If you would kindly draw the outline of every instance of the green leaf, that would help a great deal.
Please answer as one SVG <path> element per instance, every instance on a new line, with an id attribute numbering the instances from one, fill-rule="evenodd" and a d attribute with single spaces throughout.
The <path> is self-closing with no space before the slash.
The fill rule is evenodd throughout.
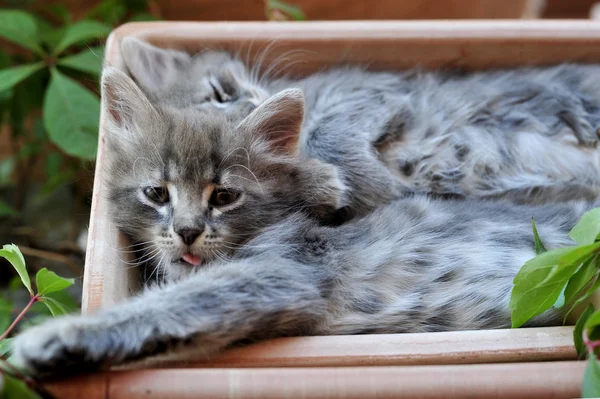
<path id="1" fill-rule="evenodd" d="M 38 43 L 38 32 L 36 22 L 34 17 L 26 12 L 14 10 L 4 10 L 0 12 L 0 37 L 4 38 L 12 42 L 34 51 L 38 54 L 43 54 L 43 51 Z"/>
<path id="2" fill-rule="evenodd" d="M 600 397 L 600 366 L 594 356 L 590 356 L 586 370 L 584 375 L 584 379 L 582 389 L 582 398 L 596 398 Z"/>
<path id="3" fill-rule="evenodd" d="M 2 397 L 4 399 L 40 399 L 40 396 L 36 393 L 28 388 L 26 384 L 20 380 L 10 376 L 3 372 L 2 378 L 4 379 L 4 387 Z"/>
<path id="4" fill-rule="evenodd" d="M 0 49 L 0 68 L 5 68 L 11 65 L 11 60 L 8 54 L 4 51 Z"/>
<path id="5" fill-rule="evenodd" d="M 579 245 L 585 245 L 590 244 L 596 241 L 596 239 L 600 233 L 600 208 L 594 208 L 584 214 L 580 220 L 569 233 L 569 237 Z"/>
<path id="6" fill-rule="evenodd" d="M 97 138 L 99 122 L 100 106 L 99 99 L 89 91 L 57 70 L 53 68 L 51 81 L 45 96 L 43 109 L 44 113 L 44 124 L 52 141 L 68 154 L 85 159 L 94 159 L 97 148 Z"/>
<path id="7" fill-rule="evenodd" d="M 110 32 L 110 27 L 97 21 L 83 20 L 72 25 L 67 28 L 62 39 L 53 52 L 55 55 L 59 54 L 71 45 L 84 41 L 88 41 L 94 39 L 98 39 L 105 38 Z"/>
<path id="8" fill-rule="evenodd" d="M 31 295 L 33 295 L 33 292 L 31 288 L 31 284 L 29 276 L 27 272 L 24 258 L 21 252 L 17 246 L 13 244 L 8 244 L 3 246 L 2 250 L 0 250 L 0 255 L 9 261 L 15 269 L 21 278 L 22 283 L 28 290 Z"/>
<path id="9" fill-rule="evenodd" d="M 36 277 L 36 283 L 38 295 L 42 296 L 54 292 L 61 291 L 69 287 L 74 284 L 74 279 L 67 279 L 59 276 L 51 270 L 50 272 L 47 268 L 43 268 L 37 272 Z"/>
<path id="10" fill-rule="evenodd" d="M 600 310 L 598 310 L 591 314 L 586 321 L 584 328 L 587 330 L 590 330 L 600 325 Z"/>
<path id="11" fill-rule="evenodd" d="M 572 304 L 568 311 L 565 315 L 562 323 L 566 323 L 566 321 L 571 312 L 580 304 L 591 296 L 600 286 L 600 279 L 597 278 L 591 287 Z"/>
<path id="12" fill-rule="evenodd" d="M 105 0 L 101 2 L 89 12 L 86 18 L 89 19 L 99 19 L 110 25 L 115 25 L 119 23 L 126 15 L 129 7 L 120 0 Z"/>
<path id="13" fill-rule="evenodd" d="M 532 228 L 534 236 L 535 246 L 535 250 L 537 255 L 547 251 L 543 243 L 539 237 L 534 218 L 532 218 Z"/>
<path id="14" fill-rule="evenodd" d="M 152 21 L 156 21 L 160 19 L 150 13 L 142 12 L 143 13 L 138 13 L 129 18 L 128 22 L 139 22 Z"/>
<path id="15" fill-rule="evenodd" d="M 10 351 L 13 338 L 6 338 L 1 341 L 0 342 L 0 356 L 3 357 Z"/>
<path id="16" fill-rule="evenodd" d="M 277 0 L 268 0 L 267 6 L 269 11 L 278 10 L 289 16 L 294 20 L 300 21 L 307 19 L 302 9 L 297 6 L 289 4 L 285 2 Z"/>
<path id="17" fill-rule="evenodd" d="M 73 312 L 79 308 L 80 306 L 75 299 L 67 290 L 62 290 L 64 291 L 59 291 L 44 295 L 45 297 L 50 298 L 59 302 L 69 313 Z"/>
<path id="18" fill-rule="evenodd" d="M 15 158 L 11 156 L 0 160 L 0 186 L 5 186 L 10 184 L 13 173 L 15 169 L 16 163 Z"/>
<path id="19" fill-rule="evenodd" d="M 579 358 L 584 358 L 587 353 L 587 349 L 584 344 L 583 337 L 584 327 L 588 319 L 594 312 L 594 306 L 591 304 L 589 304 L 584 311 L 580 316 L 573 331 L 574 344 L 578 354 Z"/>
<path id="20" fill-rule="evenodd" d="M 72 16 L 68 8 L 65 4 L 53 4 L 49 6 L 48 5 L 47 9 L 53 16 L 57 18 L 64 24 L 68 24 L 72 21 Z"/>
<path id="21" fill-rule="evenodd" d="M 567 282 L 583 262 L 592 256 L 600 247 L 600 242 L 585 246 L 560 248 L 545 252 L 528 261 L 515 276 L 513 283 L 514 284 L 509 305 L 512 311 L 511 315 L 513 328 L 519 327 L 533 317 L 542 313 L 551 307 L 557 300 Z"/>
<path id="22" fill-rule="evenodd" d="M 56 300 L 50 297 L 44 297 L 42 298 L 41 299 L 42 303 L 47 306 L 47 307 L 54 317 L 65 315 L 71 312 L 68 309 L 59 302 Z"/>
<path id="23" fill-rule="evenodd" d="M 4 201 L 5 200 L 0 199 L 0 217 L 15 217 L 19 215 L 19 212 L 12 207 L 11 205 Z"/>
<path id="24" fill-rule="evenodd" d="M 0 91 L 8 90 L 34 73 L 44 67 L 44 64 L 40 62 L 37 63 L 14 67 L 0 70 Z"/>
<path id="25" fill-rule="evenodd" d="M 24 122 L 29 118 L 32 111 L 36 111 L 42 106 L 44 94 L 48 79 L 48 69 L 42 69 L 14 87 L 13 94 L 10 105 L 10 120 L 11 126 L 15 135 L 19 135 L 29 130 L 25 128 Z"/>
<path id="26" fill-rule="evenodd" d="M 63 58 L 58 61 L 58 65 L 70 68 L 94 75 L 95 76 L 99 76 L 101 71 L 104 55 L 104 49 L 101 47 L 96 47 L 92 48 L 89 48 L 77 54 Z"/>
<path id="27" fill-rule="evenodd" d="M 12 316 L 11 311 L 12 313 L 13 306 L 11 302 L 4 298 L 0 297 L 0 333 L 3 333 L 10 325 L 12 321 Z M 0 341 L 0 345 L 1 343 L 3 341 Z"/>
<path id="28" fill-rule="evenodd" d="M 598 256 L 594 256 L 586 261 L 570 279 L 564 291 L 564 298 L 566 303 L 571 303 L 577 299 L 580 292 L 596 279 L 593 278 L 598 274 L 597 262 Z"/>
<path id="29" fill-rule="evenodd" d="M 66 27 L 58 27 L 54 26 L 44 19 L 40 17 L 36 17 L 36 21 L 38 26 L 39 34 L 42 43 L 46 44 L 50 49 L 54 49 L 58 44 L 61 40 L 64 34 Z"/>

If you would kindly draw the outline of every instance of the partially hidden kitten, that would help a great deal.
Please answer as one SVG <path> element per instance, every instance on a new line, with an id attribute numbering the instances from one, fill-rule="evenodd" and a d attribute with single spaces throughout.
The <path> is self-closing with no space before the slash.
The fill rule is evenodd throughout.
<path id="1" fill-rule="evenodd" d="M 397 72 L 371 72 L 359 67 L 336 68 L 299 79 L 269 78 L 268 73 L 272 66 L 263 75 L 225 52 L 205 51 L 193 57 L 185 52 L 158 48 L 132 37 L 122 39 L 122 52 L 131 75 L 154 102 L 191 109 L 216 109 L 238 122 L 270 96 L 286 88 L 301 88 L 305 94 L 307 108 L 300 141 L 300 152 L 336 166 L 346 188 L 341 202 L 354 214 L 361 214 L 406 192 L 481 198 L 505 198 L 524 203 L 558 202 L 573 199 L 595 199 L 600 192 L 600 154 L 596 147 L 600 122 L 600 66 L 567 65 L 545 68 L 526 68 L 465 74 L 411 71 Z"/>
<path id="2" fill-rule="evenodd" d="M 34 376 L 48 377 L 113 366 L 136 359 L 195 348 L 207 358 L 234 344 L 273 337 L 303 335 L 425 332 L 510 327 L 509 299 L 513 277 L 524 262 L 535 256 L 530 220 L 534 217 L 548 249 L 569 244 L 568 231 L 593 204 L 580 202 L 527 207 L 503 201 L 440 201 L 418 196 L 393 201 L 365 216 L 335 227 L 320 224 L 313 215 L 323 208 L 338 206 L 344 188 L 335 167 L 297 153 L 303 116 L 302 91 L 288 88 L 263 103 L 239 124 L 227 120 L 222 113 L 206 110 L 192 113 L 152 104 L 128 76 L 109 66 L 102 75 L 102 99 L 110 122 L 105 135 L 113 158 L 109 169 L 110 213 L 120 230 L 154 257 L 149 261 L 164 272 L 168 282 L 163 287 L 149 289 L 132 300 L 91 315 L 62 317 L 27 330 L 13 342 L 13 359 Z M 532 320 L 530 326 L 560 324 L 561 316 L 555 309 Z"/>

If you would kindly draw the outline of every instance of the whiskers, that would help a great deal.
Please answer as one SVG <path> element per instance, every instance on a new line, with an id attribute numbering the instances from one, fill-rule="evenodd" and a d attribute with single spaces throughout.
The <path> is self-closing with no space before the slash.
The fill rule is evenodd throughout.
<path id="1" fill-rule="evenodd" d="M 251 58 L 252 48 L 255 44 L 253 40 L 247 50 L 243 62 L 249 69 L 247 78 L 254 84 L 259 87 L 263 87 L 269 80 L 280 76 L 284 70 L 289 69 L 296 64 L 305 62 L 301 56 L 312 52 L 304 49 L 293 49 L 281 52 L 276 58 L 272 59 L 271 54 L 275 52 L 280 52 L 276 48 L 277 44 L 282 44 L 277 40 L 272 40 L 261 50 L 253 57 Z M 268 67 L 264 66 L 268 63 Z"/>
<path id="2" fill-rule="evenodd" d="M 152 271 L 146 278 L 144 282 L 144 286 L 147 286 L 152 278 L 153 274 L 155 277 L 155 284 L 159 286 L 165 282 L 165 277 L 164 270 L 161 274 L 162 265 L 164 261 L 165 254 L 163 251 L 159 250 L 160 257 L 158 261 L 154 262 L 154 266 Z"/>
<path id="3" fill-rule="evenodd" d="M 153 241 L 146 241 L 133 244 L 125 247 L 119 248 L 110 247 L 116 254 L 120 262 L 126 265 L 126 269 L 137 268 L 143 265 L 149 264 L 158 257 L 161 256 L 161 260 L 164 255 L 164 251 L 156 246 Z M 134 260 L 128 260 L 133 256 L 134 256 Z M 121 255 L 123 255 L 128 259 L 124 259 Z"/>

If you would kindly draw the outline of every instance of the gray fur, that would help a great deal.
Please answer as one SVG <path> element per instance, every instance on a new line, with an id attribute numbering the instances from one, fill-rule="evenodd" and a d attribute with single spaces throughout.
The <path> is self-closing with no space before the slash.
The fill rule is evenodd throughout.
<path id="1" fill-rule="evenodd" d="M 63 317 L 30 329 L 16 339 L 13 346 L 14 360 L 37 377 L 86 371 L 195 346 L 207 357 L 237 343 L 280 336 L 338 334 L 423 332 L 510 327 L 508 303 L 513 279 L 520 267 L 535 254 L 530 221 L 533 216 L 548 249 L 569 245 L 567 232 L 593 203 L 571 203 L 526 207 L 502 201 L 440 201 L 419 196 L 395 200 L 365 216 L 338 226 L 326 226 L 313 216 L 320 206 L 337 206 L 343 190 L 334 168 L 294 153 L 293 134 L 283 146 L 267 133 L 280 126 L 299 133 L 300 120 L 290 120 L 290 111 L 302 106 L 302 96 L 293 89 L 260 106 L 240 124 L 233 124 L 220 115 L 206 111 L 191 113 L 152 105 L 127 76 L 109 67 L 103 74 L 103 100 L 111 122 L 106 134 L 114 159 L 108 174 L 111 193 L 111 214 L 120 229 L 153 255 L 149 262 L 164 272 L 167 282 L 163 287 L 150 289 L 130 301 L 92 315 Z M 209 205 L 210 192 L 221 186 L 240 191 L 239 200 L 219 210 Z M 160 184 L 169 189 L 170 201 L 159 205 L 147 202 L 143 188 Z M 188 246 L 177 234 L 178 226 L 202 229 L 202 234 Z M 562 315 L 554 310 L 531 321 L 530 326 L 559 324 Z M 188 252 L 206 260 L 196 267 L 178 260 Z"/>
<path id="2" fill-rule="evenodd" d="M 159 103 L 184 108 L 204 109 L 214 108 L 239 121 L 252 110 L 247 104 L 256 105 L 284 88 L 297 87 L 304 91 L 307 103 L 300 148 L 305 156 L 319 159 L 335 166 L 346 187 L 342 201 L 353 214 L 364 214 L 378 205 L 408 192 L 478 198 L 506 198 L 522 203 L 560 202 L 571 199 L 595 199 L 600 192 L 600 159 L 596 147 L 600 116 L 600 66 L 568 65 L 546 68 L 527 68 L 466 74 L 411 71 L 390 73 L 370 72 L 358 67 L 337 68 L 299 79 L 269 79 L 268 73 L 260 77 L 256 69 L 250 69 L 237 59 L 223 52 L 205 51 L 194 57 L 186 53 L 160 49 L 134 38 L 124 38 L 123 54 L 130 72 L 146 92 Z M 229 101 L 218 103 L 208 81 L 218 82 L 229 90 Z M 151 58 L 186 59 L 178 68 L 161 68 L 163 64 Z M 150 69 L 139 62 L 142 54 L 149 59 Z"/>

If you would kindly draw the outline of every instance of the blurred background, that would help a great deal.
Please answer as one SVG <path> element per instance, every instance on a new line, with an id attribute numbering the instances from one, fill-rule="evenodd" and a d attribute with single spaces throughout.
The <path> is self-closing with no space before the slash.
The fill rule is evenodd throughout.
<path id="1" fill-rule="evenodd" d="M 103 54 L 103 42 L 113 27 L 128 21 L 168 20 L 217 21 L 265 20 L 424 19 L 479 19 L 594 18 L 600 9 L 590 0 L 288 0 L 284 2 L 276 0 L 61 0 L 52 1 L 2 0 L 0 7 L 0 244 L 14 243 L 20 247 L 31 275 L 45 266 L 63 276 L 76 278 L 75 283 L 61 301 L 72 310 L 78 309 L 89 217 L 99 114 L 98 81 Z M 29 298 L 12 267 L 0 258 L 0 308 L 14 315 Z M 47 316 L 46 308 L 40 307 L 26 316 L 28 320 Z M 11 321 L 0 313 L 0 331 Z"/>

